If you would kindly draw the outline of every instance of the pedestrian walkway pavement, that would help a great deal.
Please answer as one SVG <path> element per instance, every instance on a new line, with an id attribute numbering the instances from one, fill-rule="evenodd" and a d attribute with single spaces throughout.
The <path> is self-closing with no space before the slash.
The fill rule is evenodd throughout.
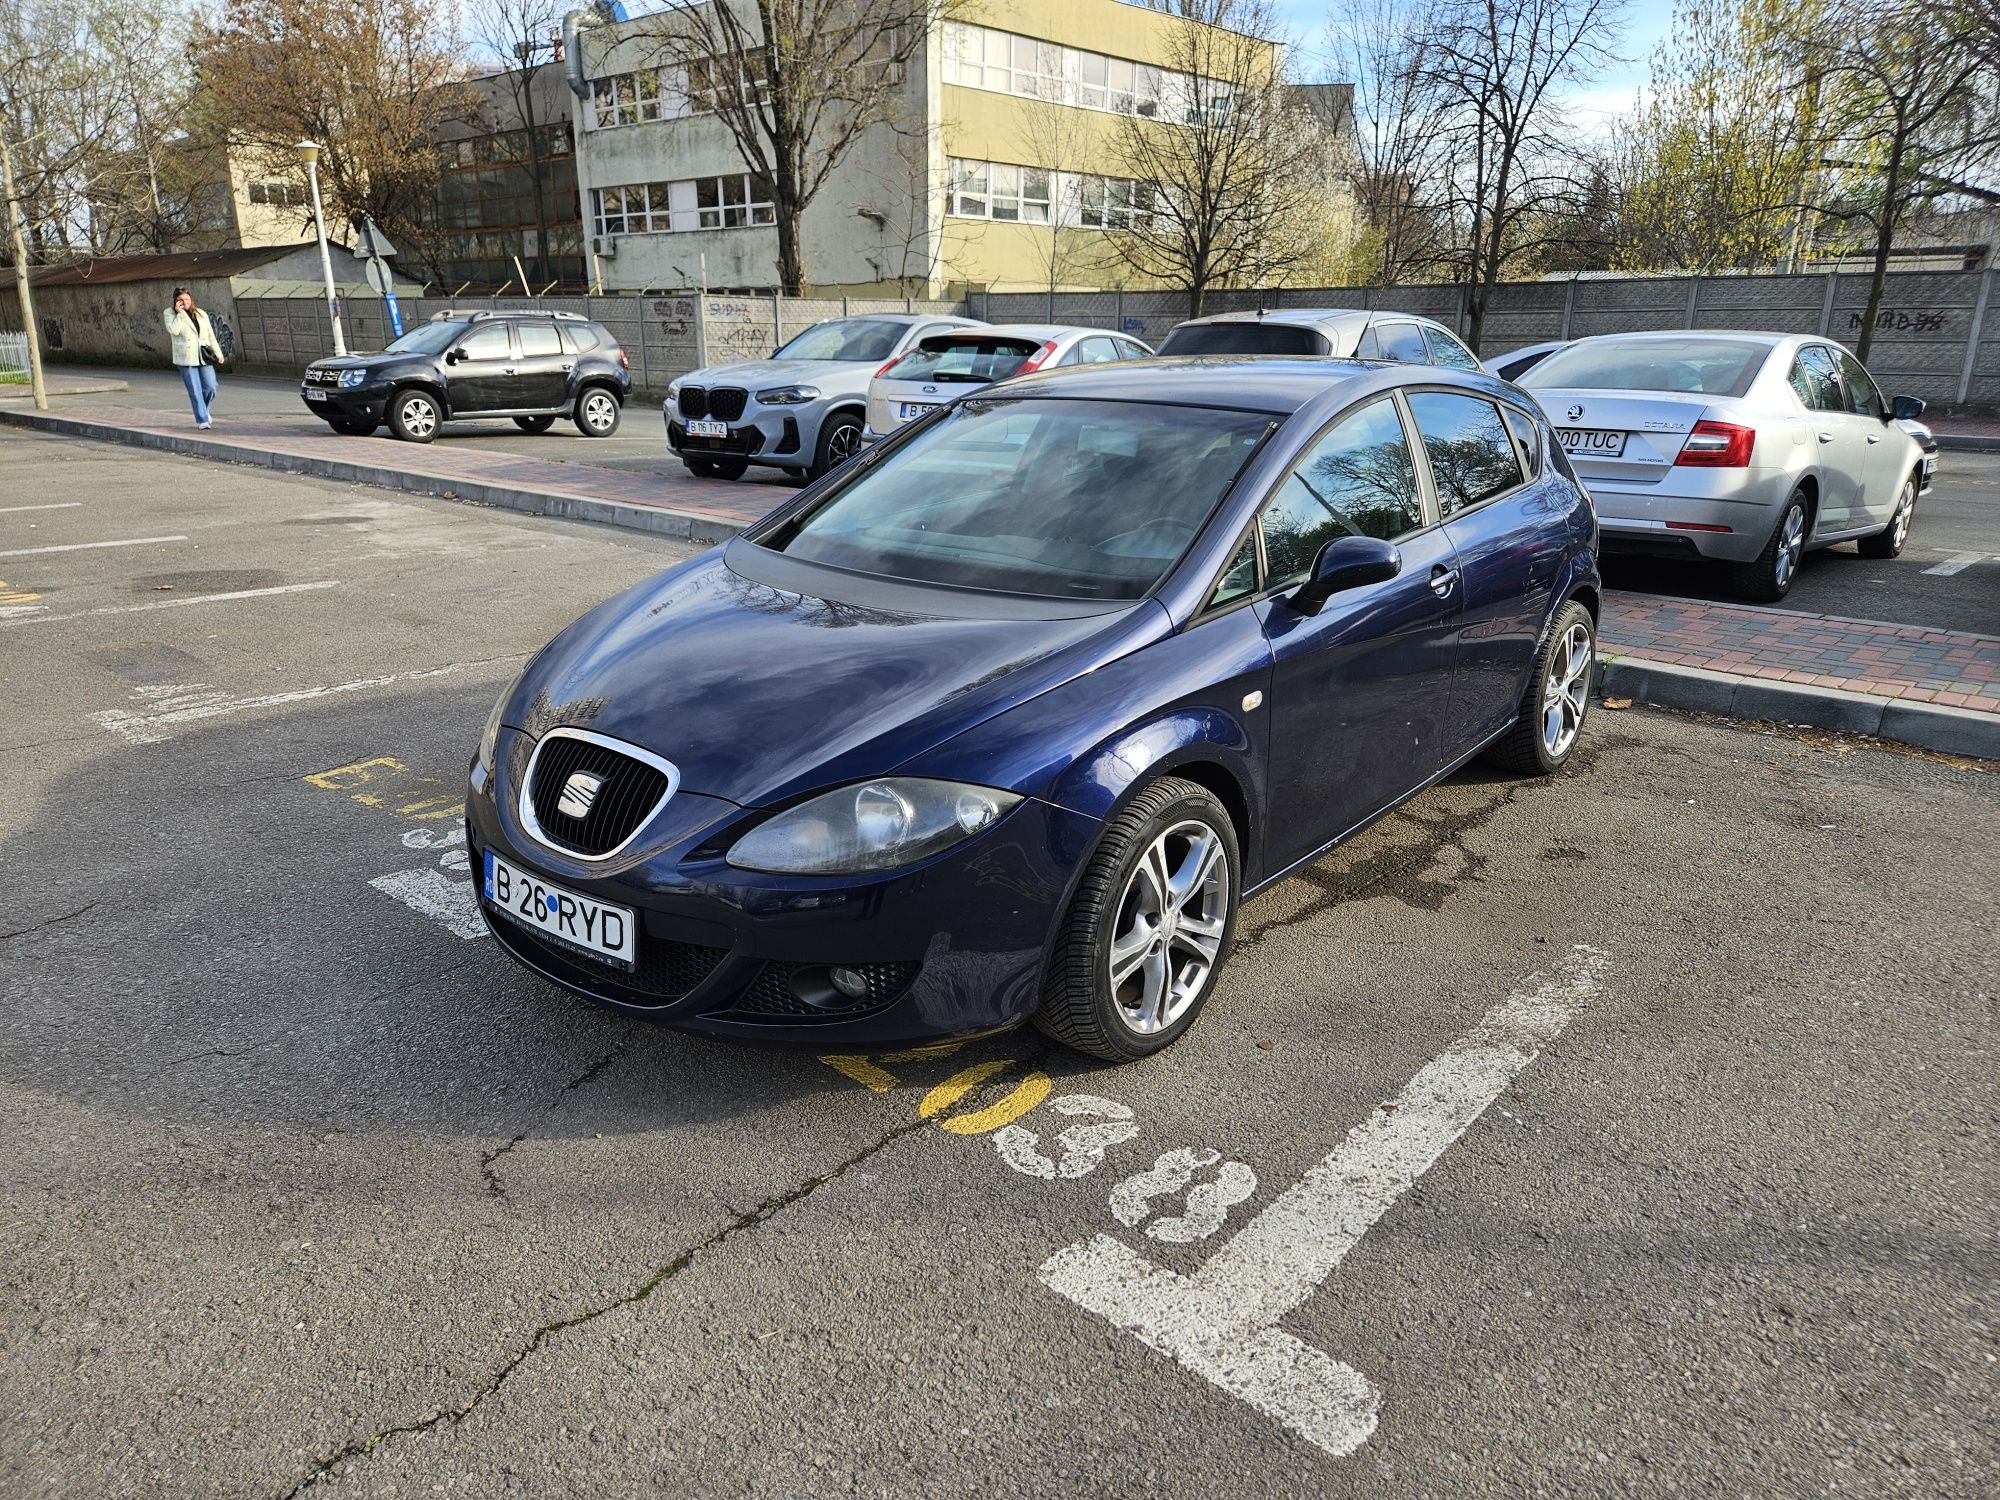
<path id="1" fill-rule="evenodd" d="M 108 377 L 80 376 L 76 374 L 47 372 L 44 381 L 44 392 L 47 397 L 58 397 L 121 392 L 130 389 L 125 381 Z M 0 383 L 0 400 L 15 400 L 32 404 L 33 394 L 32 383 L 25 380 Z"/>

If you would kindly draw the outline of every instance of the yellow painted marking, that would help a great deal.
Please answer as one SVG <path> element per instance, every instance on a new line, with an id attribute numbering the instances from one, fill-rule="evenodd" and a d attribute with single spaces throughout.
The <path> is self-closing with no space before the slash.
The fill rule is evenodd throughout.
<path id="1" fill-rule="evenodd" d="M 383 756 L 317 773 L 308 774 L 304 779 L 316 786 L 329 790 L 347 790 L 353 787 L 369 784 L 381 779 L 384 773 L 405 771 L 407 767 L 393 757 Z M 373 805 L 379 805 L 379 798 L 358 795 L 355 800 L 369 802 Z"/>
<path id="2" fill-rule="evenodd" d="M 991 1105 L 968 1114 L 941 1119 L 938 1123 L 945 1131 L 962 1135 L 978 1135 L 987 1133 L 1011 1122 L 1039 1106 L 1051 1093 L 1052 1083 L 1047 1075 L 1037 1071 L 1030 1073 L 1003 1098 Z"/>
<path id="3" fill-rule="evenodd" d="M 870 1091 L 879 1093 L 889 1091 L 897 1085 L 897 1078 L 870 1062 L 864 1055 L 821 1055 L 819 1060 Z"/>
<path id="4" fill-rule="evenodd" d="M 931 1119 L 943 1113 L 991 1077 L 1012 1065 L 1014 1059 L 999 1059 L 976 1064 L 961 1070 L 931 1089 L 920 1104 L 919 1114 L 922 1118 Z"/>
<path id="5" fill-rule="evenodd" d="M 445 795 L 414 800 L 395 809 L 398 815 L 420 821 L 453 819 L 463 814 L 463 798 Z"/>
<path id="6" fill-rule="evenodd" d="M 0 580 L 0 605 L 13 605 L 31 602 L 42 597 L 39 593 L 26 591 L 9 591 L 4 580 Z"/>
<path id="7" fill-rule="evenodd" d="M 882 1055 L 883 1062 L 921 1062 L 946 1057 L 961 1049 L 966 1043 L 962 1040 L 941 1042 Z"/>

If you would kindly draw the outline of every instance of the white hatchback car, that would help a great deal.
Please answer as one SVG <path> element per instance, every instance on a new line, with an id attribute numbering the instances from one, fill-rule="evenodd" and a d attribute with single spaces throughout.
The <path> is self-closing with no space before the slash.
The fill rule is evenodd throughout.
<path id="1" fill-rule="evenodd" d="M 921 338 L 915 346 L 878 370 L 869 385 L 864 443 L 871 443 L 976 387 L 1040 369 L 1148 358 L 1153 351 L 1138 340 L 1102 329 L 1069 325 L 1003 324 L 956 330 Z"/>
<path id="2" fill-rule="evenodd" d="M 1595 336 L 1574 341 L 1522 373 L 1518 383 L 1537 397 L 1596 507 L 1604 549 L 1727 562 L 1739 595 L 1771 603 L 1788 593 L 1805 550 L 1856 539 L 1865 556 L 1888 558 L 1901 553 L 1927 470 L 1921 445 L 1899 423 L 1922 415 L 1924 402 L 1904 395 L 1886 402 L 1857 358 L 1839 345 L 1813 336 L 1696 330 Z"/>

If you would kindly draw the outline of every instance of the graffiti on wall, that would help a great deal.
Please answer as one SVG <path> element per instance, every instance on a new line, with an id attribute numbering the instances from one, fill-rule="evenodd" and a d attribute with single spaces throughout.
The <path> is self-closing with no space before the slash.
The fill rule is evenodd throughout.
<path id="1" fill-rule="evenodd" d="M 1886 308 L 1879 313 L 1875 323 L 1875 331 L 1920 334 L 1937 333 L 1945 331 L 1947 313 L 1940 309 L 1908 309 Z M 1861 330 L 1864 320 L 1863 311 L 1853 311 L 1848 316 L 1848 331 L 1852 333 Z"/>

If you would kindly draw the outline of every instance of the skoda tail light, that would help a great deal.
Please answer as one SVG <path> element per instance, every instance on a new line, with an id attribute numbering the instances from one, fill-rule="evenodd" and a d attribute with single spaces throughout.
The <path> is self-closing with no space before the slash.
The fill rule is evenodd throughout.
<path id="1" fill-rule="evenodd" d="M 1750 427 L 1713 420 L 1701 420 L 1694 425 L 1675 461 L 1677 466 L 1740 468 L 1749 467 L 1756 431 Z"/>

